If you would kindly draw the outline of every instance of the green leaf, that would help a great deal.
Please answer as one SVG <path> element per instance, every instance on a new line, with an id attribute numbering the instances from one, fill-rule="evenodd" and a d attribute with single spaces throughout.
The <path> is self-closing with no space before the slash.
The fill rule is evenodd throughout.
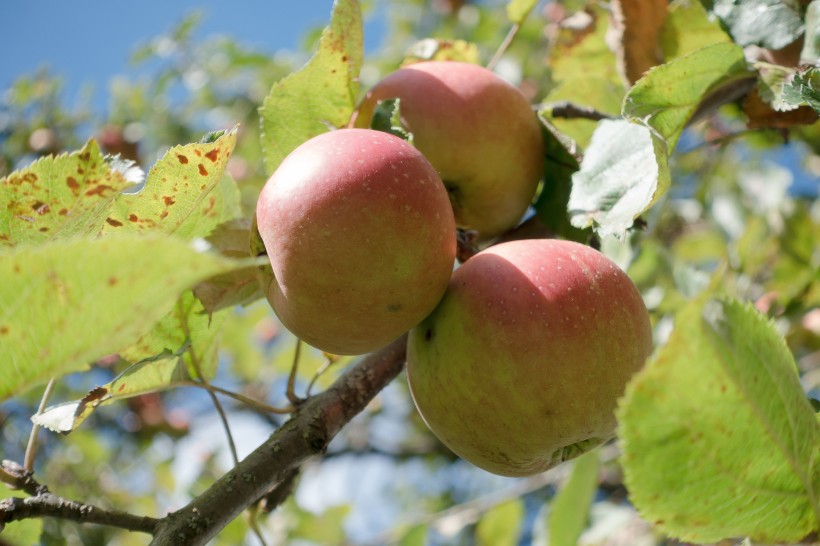
<path id="1" fill-rule="evenodd" d="M 135 363 L 108 384 L 96 387 L 80 400 L 61 404 L 46 409 L 42 414 L 33 416 L 32 421 L 53 431 L 66 434 L 74 431 L 98 406 L 138 395 L 170 388 L 177 384 L 188 383 L 195 379 L 211 379 L 215 376 L 217 365 L 218 336 L 226 316 L 225 312 L 209 315 L 190 291 L 185 291 L 172 310 L 134 344 L 120 351 L 120 357 Z"/>
<path id="2" fill-rule="evenodd" d="M 622 79 L 618 72 L 616 56 L 607 44 L 606 37 L 608 27 L 609 13 L 600 8 L 592 8 L 589 12 L 583 11 L 575 15 L 589 18 L 588 25 L 576 32 L 566 29 L 562 31 L 550 57 L 550 65 L 552 69 L 552 78 L 558 83 L 543 100 L 547 103 L 567 101 L 605 113 L 619 115 L 625 90 Z M 584 119 L 569 119 L 549 118 L 551 122 L 562 132 L 577 142 L 580 146 L 585 147 L 595 128 L 595 122 Z"/>
<path id="3" fill-rule="evenodd" d="M 817 528 L 820 515 L 820 425 L 801 387 L 793 357 L 771 324 L 750 305 L 730 300 L 691 303 L 676 317 L 674 330 L 668 342 L 630 384 L 618 410 L 625 479 L 632 500 L 644 518 L 656 524 L 663 532 L 687 542 L 716 542 L 727 537 L 744 536 L 765 543 L 798 541 Z"/>
<path id="4" fill-rule="evenodd" d="M 185 367 L 181 365 L 180 358 L 188 351 L 189 344 L 185 344 L 176 352 L 167 351 L 132 365 L 113 381 L 105 385 L 96 387 L 81 399 L 50 406 L 41 413 L 32 416 L 31 421 L 54 432 L 65 434 L 73 432 L 100 406 L 122 399 L 159 390 L 191 379 Z"/>
<path id="5" fill-rule="evenodd" d="M 19 244 L 36 243 L 98 233 L 103 226 L 112 202 L 123 190 L 142 180 L 143 173 L 139 169 L 131 170 L 132 165 L 120 160 L 114 161 L 103 157 L 96 142 L 91 140 L 79 151 L 54 157 L 44 157 L 31 165 L 0 180 L 0 201 L 3 205 L 0 209 L 0 245 L 11 246 Z"/>
<path id="6" fill-rule="evenodd" d="M 0 337 L 4 358 L 0 371 L 0 400 L 53 377 L 85 369 L 90 362 L 117 351 L 148 330 L 172 308 L 177 298 L 185 289 L 210 276 L 246 266 L 247 262 L 241 262 L 199 252 L 184 242 L 171 238 L 126 236 L 122 235 L 90 240 L 61 241 L 0 253 Z"/>
<path id="7" fill-rule="evenodd" d="M 593 501 L 598 484 L 598 476 L 600 465 L 600 453 L 597 449 L 586 453 L 575 460 L 570 478 L 550 504 L 547 525 L 550 546 L 576 546 L 579 538 L 587 525 L 589 517 L 589 510 Z"/>
<path id="8" fill-rule="evenodd" d="M 586 148 L 597 125 L 596 120 L 580 118 L 564 119 L 552 116 L 552 110 L 556 104 L 561 105 L 565 103 L 575 104 L 593 109 L 604 114 L 608 114 L 614 117 L 619 116 L 623 102 L 624 92 L 623 86 L 592 74 L 582 79 L 569 80 L 561 84 L 550 92 L 547 98 L 549 102 L 545 104 L 546 108 L 542 113 L 559 131 L 576 142 L 581 148 Z"/>
<path id="9" fill-rule="evenodd" d="M 413 144 L 413 134 L 406 129 L 402 123 L 400 112 L 400 98 L 381 100 L 374 109 L 371 124 L 372 129 L 392 134 Z"/>
<path id="10" fill-rule="evenodd" d="M 264 157 L 269 172 L 273 172 L 287 155 L 300 144 L 332 128 L 346 126 L 354 110 L 358 86 L 358 77 L 363 55 L 362 16 L 357 0 L 335 0 L 330 24 L 322 33 L 318 50 L 303 68 L 274 84 L 259 111 L 262 131 L 261 139 Z"/>
<path id="11" fill-rule="evenodd" d="M 670 61 L 675 58 L 684 56 L 704 47 L 719 43 L 730 42 L 731 38 L 722 30 L 719 23 L 710 17 L 700 2 L 696 0 L 676 0 L 670 4 L 667 16 L 661 34 L 660 40 L 665 60 Z"/>
<path id="12" fill-rule="evenodd" d="M 185 291 L 169 313 L 153 326 L 151 330 L 142 336 L 133 344 L 119 351 L 120 356 L 129 361 L 138 361 L 168 352 L 178 353 L 181 348 L 185 348 L 179 357 L 173 357 L 184 363 L 192 377 L 198 377 L 200 371 L 204 379 L 209 380 L 215 375 L 217 360 L 217 335 L 225 316 L 225 312 L 208 314 L 200 301 L 196 299 L 191 291 Z M 123 383 L 116 383 L 118 393 L 127 388 Z M 142 385 L 139 390 L 144 390 L 146 386 Z M 153 386 L 148 386 L 149 390 L 154 390 Z"/>
<path id="13" fill-rule="evenodd" d="M 668 140 L 670 152 L 673 149 L 682 131 L 709 93 L 733 84 L 742 79 L 750 78 L 753 74 L 748 68 L 742 48 L 732 43 L 720 43 L 699 50 L 653 69 L 637 82 L 628 92 L 623 102 L 623 114 L 627 119 L 644 120 Z"/>
<path id="14" fill-rule="evenodd" d="M 666 143 L 650 128 L 623 120 L 602 120 L 598 125 L 578 172 L 572 175 L 572 188 L 569 199 L 568 208 L 572 225 L 580 228 L 593 227 L 602 236 L 612 234 L 620 236 L 633 224 L 634 219 L 649 207 L 669 189 L 670 177 L 667 161 Z"/>
<path id="15" fill-rule="evenodd" d="M 531 11 L 537 4 L 539 0 L 509 0 L 506 6 L 506 11 L 508 19 L 513 23 L 518 25 L 522 24 Z"/>
<path id="16" fill-rule="evenodd" d="M 788 45 L 800 37 L 804 29 L 798 0 L 714 0 L 712 11 L 721 21 L 733 37 L 735 42 L 741 46 L 756 45 L 771 49 L 780 49 Z"/>
<path id="17" fill-rule="evenodd" d="M 785 103 L 795 107 L 803 105 L 808 105 L 820 114 L 820 68 L 816 67 L 811 67 L 802 72 L 798 72 L 791 81 L 784 85 L 782 91 L 783 93 L 782 98 Z"/>
<path id="18" fill-rule="evenodd" d="M 578 159 L 570 150 L 572 146 L 549 122 L 542 120 L 544 124 L 542 132 L 544 137 L 545 149 L 544 183 L 535 203 L 535 209 L 541 221 L 551 232 L 564 238 L 579 241 L 585 241 L 588 237 L 588 233 L 571 225 L 567 211 L 567 205 L 571 189 L 572 176 L 580 167 Z"/>
<path id="19" fill-rule="evenodd" d="M 0 541 L 4 544 L 11 546 L 27 546 L 41 544 L 40 538 L 43 531 L 43 520 L 40 518 L 33 518 L 4 524 Z M 0 500 L 13 497 L 23 497 L 25 495 L 18 491 L 10 489 L 4 484 L 0 482 Z"/>
<path id="20" fill-rule="evenodd" d="M 224 178 L 224 172 L 236 143 L 238 129 L 234 129 L 212 142 L 173 147 L 151 170 L 144 187 L 139 193 L 123 194 L 118 197 L 104 227 L 104 234 L 123 232 L 143 233 L 153 231 L 171 234 L 187 239 L 206 236 L 220 223 L 233 217 L 237 211 L 239 196 L 234 182 Z"/>
<path id="21" fill-rule="evenodd" d="M 522 500 L 516 499 L 496 505 L 485 513 L 478 522 L 476 532 L 476 546 L 514 546 L 518 545 L 521 527 L 524 516 L 524 508 Z"/>

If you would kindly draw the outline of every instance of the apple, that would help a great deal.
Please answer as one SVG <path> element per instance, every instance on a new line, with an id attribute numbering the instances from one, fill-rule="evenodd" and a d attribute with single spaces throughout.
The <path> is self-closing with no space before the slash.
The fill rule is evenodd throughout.
<path id="1" fill-rule="evenodd" d="M 432 314 L 410 332 L 408 343 L 407 374 L 412 396 L 420 414 L 433 433 L 457 455 L 481 468 L 504 476 L 524 476 L 538 473 L 586 451 L 612 437 L 616 426 L 614 409 L 631 376 L 641 368 L 652 349 L 652 333 L 648 314 L 637 288 L 623 271 L 598 251 L 578 243 L 544 239 L 512 241 L 493 246 L 476 254 L 455 271 L 445 295 Z"/>
<path id="2" fill-rule="evenodd" d="M 540 122 L 528 101 L 519 90 L 487 69 L 473 64 L 453 61 L 426 61 L 409 65 L 392 73 L 375 85 L 367 94 L 354 115 L 353 124 L 358 127 L 369 127 L 376 107 L 380 101 L 398 98 L 401 122 L 413 136 L 413 142 L 438 171 L 449 192 L 458 227 L 477 231 L 479 240 L 486 241 L 512 228 L 521 220 L 532 200 L 543 172 L 544 153 Z"/>
<path id="3" fill-rule="evenodd" d="M 308 140 L 287 156 L 264 186 L 257 203 L 257 227 L 274 273 L 265 289 L 270 304 L 284 325 L 302 340 L 326 352 L 338 354 L 365 354 L 401 336 L 430 313 L 443 295 L 453 269 L 456 246 L 455 223 L 447 193 L 437 173 L 420 152 L 398 137 L 382 132 L 364 129 L 339 129 Z"/>

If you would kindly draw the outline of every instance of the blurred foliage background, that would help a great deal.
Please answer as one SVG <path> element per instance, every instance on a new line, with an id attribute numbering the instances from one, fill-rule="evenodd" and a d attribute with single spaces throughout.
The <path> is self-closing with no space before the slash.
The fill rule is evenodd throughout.
<path id="1" fill-rule="evenodd" d="M 820 238 L 820 124 L 749 128 L 741 106 L 729 104 L 687 129 L 672 160 L 673 189 L 644 219 L 645 228 L 631 232 L 628 242 L 604 239 L 601 248 L 627 270 L 641 290 L 652 315 L 658 344 L 670 333 L 672 315 L 687 300 L 706 290 L 724 291 L 752 302 L 774 320 L 796 358 L 806 393 L 820 395 L 820 281 L 818 277 L 818 242 Z M 428 433 L 416 414 L 402 378 L 397 380 L 340 435 L 325 458 L 305 467 L 292 498 L 273 514 L 257 516 L 269 544 L 451 544 L 516 545 L 543 544 L 550 503 L 568 473 L 563 467 L 547 476 L 521 480 L 494 477 L 456 459 Z M 43 68 L 21 76 L 3 93 L 0 108 L 0 178 L 39 157 L 78 149 L 89 136 L 97 139 L 105 152 L 131 158 L 147 169 L 172 145 L 198 141 L 205 132 L 240 125 L 238 143 L 227 170 L 241 187 L 244 209 L 250 214 L 267 175 L 260 155 L 258 108 L 272 84 L 303 64 L 316 44 L 320 29 L 305 35 L 303 49 L 286 55 L 246 49 L 229 37 L 192 38 L 201 16 L 194 12 L 163 35 L 134 49 L 129 66 L 152 66 L 153 73 L 147 78 L 120 77 L 110 83 L 107 105 L 91 104 L 89 95 L 70 108 L 63 102 L 61 77 Z M 140 514 L 163 514 L 201 491 L 232 465 L 224 435 L 205 392 L 183 387 L 167 393 L 141 396 L 97 411 L 87 425 L 65 437 L 43 432 L 38 477 L 59 495 Z M 533 102 L 568 99 L 618 113 L 620 96 L 608 96 L 596 85 L 561 86 L 558 82 L 605 77 L 575 45 L 591 34 L 598 42 L 584 41 L 591 55 L 604 47 L 607 19 L 578 0 L 541 4 L 524 24 L 496 71 L 519 86 Z M 373 0 L 364 3 L 366 16 L 384 17 L 385 31 L 382 47 L 367 52 L 361 76 L 361 93 L 397 66 L 422 37 L 475 43 L 478 59 L 486 64 L 509 30 L 503 2 L 451 0 Z M 219 373 L 214 383 L 281 406 L 296 343 L 281 327 L 264 301 L 236 309 L 223 334 Z M 601 474 L 583 544 L 674 544 L 657 534 L 629 506 L 611 445 L 604 452 Z M 0 439 L 3 458 L 21 461 L 40 394 L 37 389 L 0 406 Z M 144 544 L 146 537 L 117 530 L 46 519 L 42 543 L 52 545 Z M 241 457 L 281 424 L 281 420 L 226 401 Z M 118 374 L 116 363 L 99 362 L 90 373 L 70 376 L 59 384 L 53 400 L 73 400 Z M 236 519 L 213 544 L 259 544 L 246 518 Z M 310 350 L 301 363 L 297 392 L 302 392 L 328 358 Z M 584 120 L 562 120 L 558 125 L 582 145 L 594 123 Z M 346 362 L 334 362 L 313 389 L 326 387 Z M 549 60 L 557 53 L 579 57 L 564 64 Z"/>

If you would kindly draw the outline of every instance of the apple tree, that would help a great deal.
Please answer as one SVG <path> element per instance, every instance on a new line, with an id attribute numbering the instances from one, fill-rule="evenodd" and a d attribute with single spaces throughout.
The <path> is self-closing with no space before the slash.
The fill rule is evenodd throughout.
<path id="1" fill-rule="evenodd" d="M 134 52 L 133 62 L 150 64 L 154 78 L 112 82 L 110 110 L 61 105 L 59 79 L 43 71 L 20 77 L 5 95 L 0 139 L 0 544 L 432 544 L 810 544 L 820 533 L 820 82 L 820 0 L 584 1 L 335 0 L 324 27 L 306 37 L 304 51 L 285 56 L 250 50 L 229 38 L 198 40 L 196 15 Z M 363 45 L 378 24 L 384 37 L 378 48 Z"/>

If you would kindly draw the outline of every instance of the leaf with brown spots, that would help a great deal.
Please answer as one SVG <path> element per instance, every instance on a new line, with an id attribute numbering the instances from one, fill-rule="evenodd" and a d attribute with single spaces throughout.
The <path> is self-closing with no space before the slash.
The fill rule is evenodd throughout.
<path id="1" fill-rule="evenodd" d="M 236 128 L 212 142 L 173 147 L 150 171 L 144 187 L 139 193 L 120 195 L 115 202 L 103 232 L 108 233 L 116 231 L 146 232 L 155 231 L 174 234 L 187 239 L 207 236 L 214 227 L 223 221 L 235 217 L 238 212 L 238 190 L 233 182 L 225 174 L 225 169 L 236 144 L 237 132 Z"/>
<path id="2" fill-rule="evenodd" d="M 0 324 L 3 361 L 0 367 L 0 400 L 16 394 L 49 378 L 85 369 L 90 362 L 117 351 L 130 344 L 170 311 L 183 291 L 209 277 L 245 267 L 248 263 L 199 252 L 178 238 L 125 234 L 116 234 L 106 238 L 57 241 L 0 252 Z"/>
<path id="3" fill-rule="evenodd" d="M 616 52 L 619 70 L 627 85 L 633 84 L 649 69 L 663 62 L 660 40 L 661 31 L 667 12 L 668 0 L 614 0 L 611 4 L 613 28 L 617 36 Z"/>
<path id="4" fill-rule="evenodd" d="M 269 171 L 273 172 L 282 160 L 300 144 L 332 127 L 336 128 L 346 126 L 354 109 L 358 86 L 358 77 L 363 55 L 363 42 L 361 10 L 356 0 L 337 0 L 334 4 L 331 23 L 323 32 L 319 44 L 319 49 L 303 68 L 274 84 L 259 111 L 261 120 L 261 142 L 265 161 Z"/>
<path id="5" fill-rule="evenodd" d="M 51 157 L 44 157 L 23 170 L 15 172 L 0 180 L 0 202 L 7 205 L 0 208 L 0 245 L 9 246 L 44 242 L 49 240 L 97 234 L 106 221 L 111 204 L 121 191 L 138 182 L 141 171 L 132 171 L 138 176 L 134 179 L 127 171 L 130 166 L 121 162 L 117 165 L 104 158 L 96 142 L 91 140 L 78 152 Z"/>

